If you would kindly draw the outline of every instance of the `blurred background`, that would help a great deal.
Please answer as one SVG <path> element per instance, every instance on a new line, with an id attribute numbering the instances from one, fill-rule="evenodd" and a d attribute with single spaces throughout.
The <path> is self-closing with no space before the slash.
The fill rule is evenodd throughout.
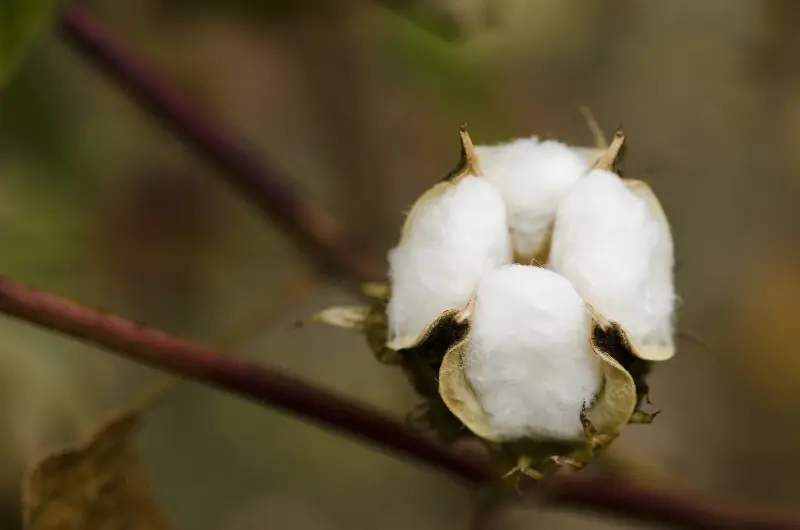
<path id="1" fill-rule="evenodd" d="M 332 210 L 380 257 L 395 243 L 404 214 L 417 195 L 448 173 L 458 156 L 457 127 L 466 121 L 477 144 L 536 134 L 589 146 L 593 139 L 577 107 L 588 104 L 608 135 L 621 123 L 629 137 L 625 174 L 651 183 L 670 217 L 677 245 L 681 335 L 677 357 L 656 371 L 651 381 L 653 402 L 663 411 L 652 427 L 630 427 L 613 449 L 607 469 L 717 497 L 726 497 L 798 511 L 800 463 L 800 349 L 797 334 L 800 311 L 800 74 L 800 3 L 789 0 L 719 0 L 662 2 L 551 0 L 318 0 L 96 0 L 87 3 L 148 60 L 317 203 Z M 241 357 L 277 365 L 402 416 L 418 402 L 399 372 L 377 364 L 359 336 L 326 327 L 291 328 L 294 321 L 326 306 L 353 302 L 343 288 L 321 279 L 295 245 L 217 178 L 216 174 L 53 34 L 46 37 L 0 96 L 0 269 L 6 275 L 186 336 L 214 342 L 245 325 L 255 329 Z M 158 500 L 178 527 L 201 530 L 382 528 L 407 529 L 467 528 L 473 498 L 451 479 L 288 417 L 192 384 L 184 384 L 151 411 L 139 438 Z M 145 389 L 159 373 L 5 318 L 0 320 L 0 495 L 4 528 L 17 528 L 20 474 L 45 453 L 86 435 L 94 425 Z M 651 528 L 552 509 L 512 508 L 498 515 L 487 528 Z"/>

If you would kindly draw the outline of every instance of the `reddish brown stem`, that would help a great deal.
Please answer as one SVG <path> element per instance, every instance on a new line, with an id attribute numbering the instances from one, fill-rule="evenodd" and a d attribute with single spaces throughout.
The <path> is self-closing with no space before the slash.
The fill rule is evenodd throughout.
<path id="1" fill-rule="evenodd" d="M 574 509 L 625 515 L 629 518 L 704 530 L 796 530 L 800 528 L 800 522 L 791 517 L 765 514 L 745 506 L 714 502 L 701 496 L 694 496 L 686 492 L 668 491 L 605 477 L 590 479 L 583 474 L 563 473 L 553 480 L 544 498 L 553 504 L 567 506 Z"/>
<path id="2" fill-rule="evenodd" d="M 149 68 L 84 7 L 74 1 L 66 9 L 61 20 L 62 33 L 85 57 L 111 77 L 134 98 L 176 134 L 178 138 L 193 148 L 219 170 L 224 178 L 247 200 L 251 202 L 265 215 L 288 231 L 312 253 L 327 270 L 345 278 L 365 281 L 381 279 L 384 274 L 384 267 L 360 245 L 349 237 L 344 227 L 334 218 L 319 208 L 313 206 L 273 170 L 261 162 L 233 136 L 224 132 L 163 78 Z"/>
<path id="3" fill-rule="evenodd" d="M 456 452 L 369 407 L 321 388 L 278 370 L 228 358 L 201 344 L 172 336 L 162 331 L 136 324 L 118 316 L 102 313 L 51 294 L 32 289 L 0 276 L 0 312 L 89 343 L 110 349 L 130 360 L 150 365 L 201 383 L 205 383 L 263 404 L 276 407 L 404 455 L 413 457 L 425 464 L 447 471 L 472 484 L 484 483 L 492 478 L 487 465 L 473 454 Z M 573 506 L 642 520 L 670 522 L 693 528 L 751 528 L 800 529 L 800 524 L 759 515 L 687 497 L 584 474 L 555 477 L 546 493 L 547 499 L 557 504 Z"/>
<path id="4" fill-rule="evenodd" d="M 428 436 L 408 429 L 401 423 L 367 406 L 323 389 L 279 370 L 229 358 L 201 344 L 173 336 L 159 330 L 143 326 L 117 316 L 102 313 L 48 293 L 41 292 L 0 277 L 0 313 L 4 313 L 84 341 L 110 349 L 128 359 L 155 367 L 195 381 L 212 385 L 264 404 L 271 405 L 362 438 L 381 446 L 414 456 L 433 466 L 445 469 L 471 481 L 480 481 L 488 478 L 486 468 L 479 463 L 452 452 Z"/>

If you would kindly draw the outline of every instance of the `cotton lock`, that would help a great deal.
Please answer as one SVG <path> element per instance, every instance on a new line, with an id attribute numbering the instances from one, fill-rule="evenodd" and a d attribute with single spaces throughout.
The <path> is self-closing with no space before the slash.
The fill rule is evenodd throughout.
<path id="1" fill-rule="evenodd" d="M 528 264 L 534 261 L 545 262 L 554 217 L 559 203 L 578 179 L 587 172 L 598 153 L 596 149 L 574 148 L 553 140 L 541 141 L 535 136 L 493 146 L 476 146 L 476 152 L 487 180 L 497 187 L 507 207 L 509 228 L 517 261 Z"/>
<path id="2" fill-rule="evenodd" d="M 591 324 L 591 318 L 583 301 L 568 280 L 553 272 L 542 268 L 520 265 L 509 265 L 487 273 L 479 282 L 464 352 L 464 372 L 487 416 L 492 437 L 504 440 L 527 438 L 565 440 L 580 440 L 584 434 L 580 419 L 582 409 L 590 404 L 602 386 L 603 376 L 600 360 L 591 348 L 588 340 Z"/>
<path id="3" fill-rule="evenodd" d="M 505 206 L 497 189 L 482 177 L 467 175 L 454 182 L 443 182 L 419 199 L 409 214 L 401 243 L 389 252 L 391 295 L 387 308 L 389 332 L 388 343 L 394 350 L 410 346 L 444 310 L 464 308 L 472 295 L 480 277 L 492 269 L 511 262 L 512 257 Z"/>
<path id="4" fill-rule="evenodd" d="M 639 181 L 625 181 L 610 171 L 594 170 L 575 184 L 558 208 L 551 247 L 550 268 L 571 281 L 583 298 L 608 319 L 618 322 L 626 331 L 640 356 L 660 361 L 674 354 L 673 317 L 676 300 L 673 277 L 673 243 L 668 222 L 655 196 L 647 185 Z"/>

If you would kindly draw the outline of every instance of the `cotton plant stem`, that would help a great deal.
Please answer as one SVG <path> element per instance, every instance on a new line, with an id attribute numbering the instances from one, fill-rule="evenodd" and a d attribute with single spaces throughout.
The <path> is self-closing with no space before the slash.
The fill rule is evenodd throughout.
<path id="1" fill-rule="evenodd" d="M 563 506 L 578 510 L 588 510 L 610 514 L 622 514 L 631 519 L 668 524 L 678 527 L 708 530 L 787 530 L 800 528 L 800 522 L 797 518 L 766 513 L 741 504 L 724 503 L 712 500 L 699 495 L 656 488 L 642 484 L 605 477 L 590 479 L 580 474 L 567 472 L 559 475 L 558 480 L 554 480 L 541 498 L 550 505 Z"/>
<path id="2" fill-rule="evenodd" d="M 115 352 L 125 358 L 163 370 L 180 377 L 209 385 L 282 410 L 395 451 L 418 459 L 474 482 L 490 479 L 484 463 L 450 450 L 427 435 L 411 430 L 404 424 L 367 405 L 324 389 L 286 372 L 254 363 L 232 359 L 205 345 L 170 335 L 162 331 L 132 322 L 119 316 L 103 313 L 51 294 L 33 289 L 0 276 L 0 312 Z"/>
<path id="3" fill-rule="evenodd" d="M 216 342 L 215 346 L 222 352 L 235 357 L 245 345 L 267 327 L 279 316 L 284 309 L 308 295 L 313 289 L 316 283 L 316 275 L 303 271 L 281 285 L 277 293 L 270 298 L 266 298 L 254 311 L 223 334 Z M 151 407 L 170 393 L 179 385 L 182 379 L 172 376 L 164 376 L 143 391 L 134 401 L 133 408 L 140 410 Z"/>

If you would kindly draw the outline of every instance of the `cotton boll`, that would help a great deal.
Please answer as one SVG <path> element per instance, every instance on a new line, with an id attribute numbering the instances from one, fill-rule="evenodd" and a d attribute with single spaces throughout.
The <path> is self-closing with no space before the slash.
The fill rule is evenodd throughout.
<path id="1" fill-rule="evenodd" d="M 421 334 L 443 311 L 464 307 L 474 292 L 478 279 L 487 272 L 504 264 L 510 263 L 512 259 L 505 207 L 498 191 L 483 178 L 467 175 L 454 182 L 445 182 L 438 185 L 418 200 L 408 217 L 400 244 L 389 252 L 391 295 L 387 308 L 389 328 L 388 345 L 395 349 L 411 346 Z"/>
<path id="2" fill-rule="evenodd" d="M 542 268 L 522 265 L 509 265 L 487 273 L 479 282 L 472 314 L 471 327 L 465 346 L 464 371 L 487 417 L 493 438 L 512 440 L 521 438 L 575 440 L 584 438 L 580 417 L 583 407 L 589 404 L 602 387 L 603 379 L 601 361 L 591 348 L 588 340 L 591 318 L 583 301 L 569 281 L 556 273 Z"/>
<path id="3" fill-rule="evenodd" d="M 595 170 L 578 182 L 562 202 L 557 213 L 550 256 L 552 269 L 570 280 L 584 299 L 591 304 L 606 318 L 616 321 L 626 330 L 634 346 L 643 357 L 670 357 L 674 351 L 673 316 L 676 299 L 673 280 L 673 242 L 668 223 L 658 202 L 645 184 L 637 181 L 624 181 L 609 171 Z M 657 355 L 647 353 L 647 349 L 662 352 Z"/>
<path id="4" fill-rule="evenodd" d="M 551 140 L 541 142 L 534 136 L 495 146 L 477 146 L 476 151 L 486 178 L 498 188 L 506 204 L 512 241 L 518 260 L 523 262 L 535 259 L 547 259 L 542 254 L 546 250 L 557 206 L 573 184 L 588 171 L 593 159 L 588 153 Z"/>

